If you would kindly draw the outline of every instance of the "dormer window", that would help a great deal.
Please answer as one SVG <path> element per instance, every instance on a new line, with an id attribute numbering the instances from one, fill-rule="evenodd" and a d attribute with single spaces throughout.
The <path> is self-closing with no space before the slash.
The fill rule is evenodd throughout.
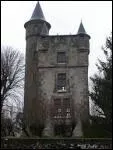
<path id="1" fill-rule="evenodd" d="M 66 63 L 66 52 L 58 52 L 57 55 L 57 63 Z"/>

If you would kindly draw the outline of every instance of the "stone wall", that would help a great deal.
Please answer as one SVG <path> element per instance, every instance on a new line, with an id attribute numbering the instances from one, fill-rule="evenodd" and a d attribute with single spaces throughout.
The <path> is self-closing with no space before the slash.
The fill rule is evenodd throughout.
<path id="1" fill-rule="evenodd" d="M 66 93 L 62 94 L 63 95 L 70 94 L 74 109 L 74 120 L 78 120 L 79 117 L 82 121 L 88 120 L 89 107 L 88 96 L 88 65 L 89 43 L 89 37 L 85 35 L 84 36 L 78 35 L 73 35 L 51 36 L 40 36 L 38 35 L 39 29 L 37 31 L 38 26 L 36 26 L 35 21 L 31 26 L 27 25 L 26 26 L 26 62 L 25 85 L 25 91 L 24 110 L 25 120 L 27 125 L 30 126 L 33 124 L 38 124 L 41 120 L 43 124 L 43 121 L 47 122 L 48 118 L 50 115 L 50 106 L 54 98 L 54 96 L 59 97 L 61 94 L 58 93 L 55 88 L 56 82 L 56 77 L 58 73 L 66 73 L 67 85 L 67 89 Z M 66 52 L 67 63 L 63 64 L 58 64 L 57 61 L 57 52 Z M 43 120 L 40 119 L 43 118 Z"/>
<path id="2" fill-rule="evenodd" d="M 66 73 L 67 77 L 67 93 L 69 93 L 70 93 L 72 100 L 75 112 L 74 115 L 76 121 L 80 116 L 83 121 L 88 121 L 89 110 L 88 91 L 88 52 L 89 54 L 88 39 L 87 41 L 85 40 L 86 47 L 82 45 L 82 48 L 78 41 L 78 37 L 76 36 L 49 36 L 47 37 L 41 37 L 38 42 L 37 48 L 38 56 L 38 69 L 40 73 L 41 77 L 42 84 L 41 87 L 42 91 L 44 91 L 46 96 L 45 97 L 47 104 L 49 104 L 52 102 L 52 98 L 56 97 L 61 95 L 61 92 L 60 94 L 55 91 L 56 79 L 56 75 L 59 73 Z M 67 63 L 65 64 L 58 64 L 57 61 L 57 52 L 60 52 L 66 52 L 67 58 Z M 63 94 L 65 97 L 66 93 Z"/>
<path id="3" fill-rule="evenodd" d="M 8 138 L 6 137 L 1 139 L 1 147 L 2 149 L 6 148 L 5 149 L 9 148 L 14 149 L 22 149 L 26 148 L 31 149 L 112 149 L 112 139 L 110 138 L 94 138 L 84 139 L 86 138 L 80 139 L 63 138 L 58 138 L 50 139 L 52 138 L 47 139 L 41 138 Z"/>

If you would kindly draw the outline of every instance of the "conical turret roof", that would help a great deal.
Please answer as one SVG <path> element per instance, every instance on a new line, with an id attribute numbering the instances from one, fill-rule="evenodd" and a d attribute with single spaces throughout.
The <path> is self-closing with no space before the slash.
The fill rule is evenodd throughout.
<path id="1" fill-rule="evenodd" d="M 77 34 L 84 33 L 82 34 L 87 34 L 84 28 L 82 21 L 81 21 Z"/>
<path id="2" fill-rule="evenodd" d="M 46 21 L 42 10 L 39 2 L 37 2 L 36 6 L 30 20 L 42 20 Z"/>

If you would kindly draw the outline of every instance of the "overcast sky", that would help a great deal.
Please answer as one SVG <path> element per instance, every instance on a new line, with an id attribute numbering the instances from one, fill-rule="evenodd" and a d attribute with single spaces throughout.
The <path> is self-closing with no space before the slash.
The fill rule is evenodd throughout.
<path id="1" fill-rule="evenodd" d="M 97 62 L 97 58 L 105 59 L 104 58 L 103 54 L 100 46 L 104 45 L 106 37 L 111 33 L 112 29 L 112 1 L 40 1 L 40 4 L 42 8 L 45 17 L 47 21 L 51 24 L 50 35 L 60 34 L 58 35 L 67 34 L 76 34 L 80 24 L 82 18 L 82 20 L 83 24 L 87 33 L 91 36 L 90 45 L 89 66 L 89 76 L 92 76 L 96 71 L 95 63 Z M 20 50 L 21 52 L 25 53 L 25 34 L 24 23 L 29 20 L 31 16 L 37 2 L 38 1 L 2 1 L 1 4 L 1 41 L 2 45 L 7 45 L 11 46 L 16 49 Z"/>

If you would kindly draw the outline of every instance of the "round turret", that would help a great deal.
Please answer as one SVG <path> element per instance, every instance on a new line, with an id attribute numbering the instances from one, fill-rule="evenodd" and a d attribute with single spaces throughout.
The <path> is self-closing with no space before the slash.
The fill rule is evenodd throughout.
<path id="1" fill-rule="evenodd" d="M 28 36 L 43 35 L 48 35 L 49 33 L 49 29 L 50 31 L 51 26 L 45 19 L 43 12 L 39 3 L 40 2 L 38 2 L 35 8 L 30 20 L 27 22 L 26 22 L 24 26 L 26 30 L 26 38 L 30 37 Z"/>

